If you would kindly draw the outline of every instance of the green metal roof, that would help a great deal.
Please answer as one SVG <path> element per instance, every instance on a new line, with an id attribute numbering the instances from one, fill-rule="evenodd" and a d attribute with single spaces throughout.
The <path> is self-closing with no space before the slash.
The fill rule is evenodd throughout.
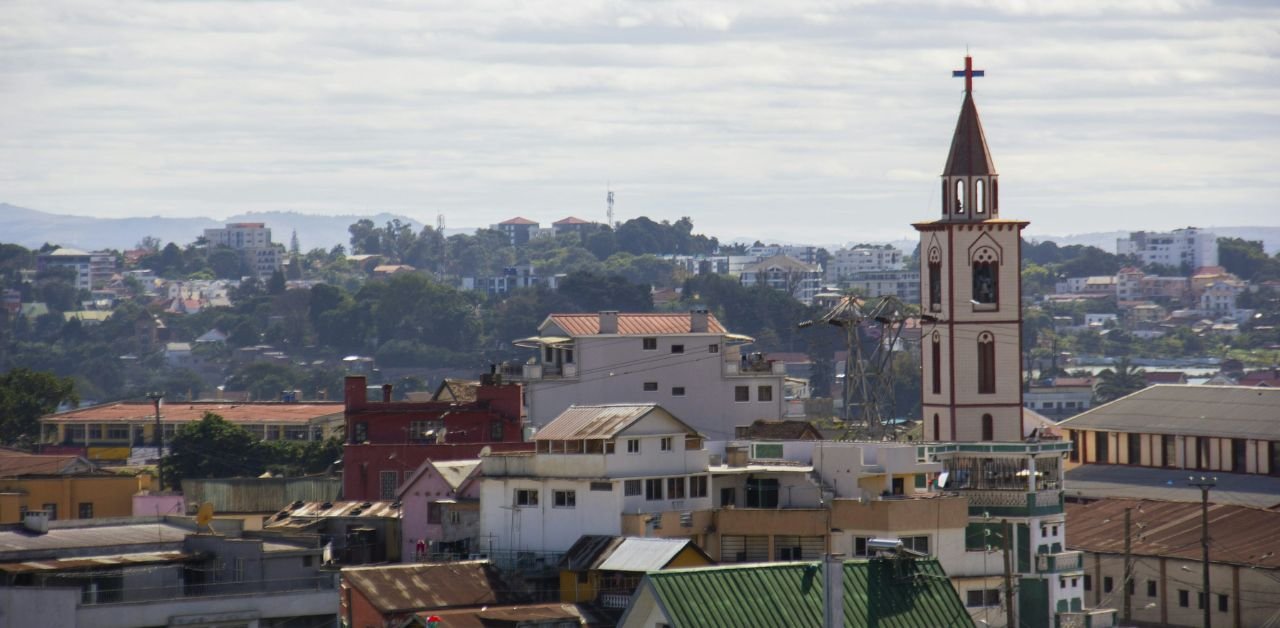
<path id="1" fill-rule="evenodd" d="M 709 626 L 778 626 L 801 627 L 822 625 L 823 607 L 821 563 L 794 562 L 667 570 L 647 573 L 646 579 L 665 610 L 674 628 L 699 628 Z M 849 628 L 901 628 L 974 626 L 959 597 L 935 559 L 904 560 L 874 559 L 845 562 L 843 579 L 845 626 Z"/>

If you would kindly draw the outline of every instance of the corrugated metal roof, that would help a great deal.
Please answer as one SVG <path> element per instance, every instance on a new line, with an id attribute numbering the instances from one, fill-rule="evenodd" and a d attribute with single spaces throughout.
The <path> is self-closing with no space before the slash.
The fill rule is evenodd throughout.
<path id="1" fill-rule="evenodd" d="M 161 414 L 162 422 L 169 423 L 199 421 L 206 412 L 214 413 L 233 423 L 269 422 L 274 423 L 306 423 L 314 419 L 342 416 L 344 409 L 342 402 L 320 402 L 298 403 L 268 402 L 240 403 L 195 401 L 167 404 L 162 405 Z M 154 405 L 148 402 L 114 402 L 45 416 L 40 420 L 48 422 L 121 422 L 154 421 Z"/>
<path id="2" fill-rule="evenodd" d="M 1131 508 L 1131 552 L 1137 555 L 1169 557 L 1198 561 L 1202 559 L 1201 532 L 1201 504 L 1197 502 L 1175 502 L 1139 499 L 1105 499 L 1086 504 L 1067 503 L 1067 549 L 1117 554 L 1124 552 L 1124 510 Z M 1280 529 L 1280 512 L 1232 505 L 1209 504 L 1210 561 L 1280 569 L 1280 554 L 1277 550 L 1276 530 Z"/>
<path id="3" fill-rule="evenodd" d="M 94 547 L 113 547 L 170 543 L 181 543 L 191 531 L 171 524 L 150 523 L 136 524 L 92 526 L 70 528 L 51 528 L 45 534 L 35 534 L 19 528 L 0 531 L 0 559 L 4 559 L 6 553 L 59 550 Z"/>
<path id="4" fill-rule="evenodd" d="M 382 614 L 438 609 L 463 606 L 479 606 L 503 602 L 501 582 L 495 569 L 486 561 L 465 561 L 449 563 L 433 563 L 352 568 L 342 569 L 342 577 L 360 591 Z"/>
<path id="5" fill-rule="evenodd" d="M 601 556 L 605 555 L 606 551 L 620 543 L 624 537 L 609 535 L 582 535 L 566 552 L 558 564 L 558 568 L 567 570 L 584 571 L 595 569 Z"/>
<path id="6" fill-rule="evenodd" d="M 653 412 L 658 412 L 682 425 L 689 434 L 698 434 L 695 430 L 672 415 L 656 403 L 636 404 L 572 405 L 535 434 L 534 441 L 605 439 L 613 438 L 631 425 Z"/>
<path id="7" fill-rule="evenodd" d="M 821 564 L 794 562 L 658 571 L 647 573 L 642 587 L 649 587 L 660 599 L 674 628 L 697 628 L 705 626 L 817 626 L 822 624 L 823 606 Z M 972 621 L 937 560 L 903 561 L 898 568 L 892 560 L 852 561 L 845 562 L 843 577 L 845 626 L 852 628 L 868 627 L 897 628 L 972 626 Z"/>
<path id="8" fill-rule="evenodd" d="M 1066 471 L 1064 485 L 1068 496 L 1095 498 L 1113 497 L 1126 498 L 1146 498 L 1176 501 L 1197 501 L 1201 498 L 1199 489 L 1187 485 L 1188 470 L 1119 465 L 1086 464 Z M 1218 489 L 1213 494 L 1213 500 L 1218 503 L 1267 508 L 1280 505 L 1280 478 L 1253 474 L 1218 473 L 1216 474 Z"/>
<path id="9" fill-rule="evenodd" d="M 11 478 L 32 475 L 57 475 L 75 473 L 87 473 L 95 470 L 94 465 L 80 456 L 70 455 L 52 455 L 30 454 L 6 448 L 0 448 L 0 477 Z"/>
<path id="10" fill-rule="evenodd" d="M 644 572 L 663 569 L 682 551 L 693 542 L 687 539 L 676 539 L 627 537 L 605 554 L 605 558 L 598 568 L 599 570 L 610 571 Z"/>
<path id="11" fill-rule="evenodd" d="M 315 477 L 287 478 L 233 478 L 211 479 L 184 479 L 181 485 L 189 503 L 212 503 L 216 513 L 272 513 L 298 501 L 319 503 L 336 501 L 341 491 L 341 477 Z"/>
<path id="12" fill-rule="evenodd" d="M 369 502 L 349 501 L 340 502 L 314 502 L 304 503 L 296 507 L 291 505 L 281 510 L 269 519 L 266 527 L 274 528 L 281 527 L 305 527 L 320 519 L 329 518 L 400 518 L 400 509 L 398 502 L 384 501 Z"/>
<path id="13" fill-rule="evenodd" d="M 1162 434 L 1193 435 L 1280 440 L 1280 389 L 1235 386 L 1177 385 L 1155 385 L 1085 412 L 1062 422 L 1061 426 L 1067 429 L 1085 429 Z"/>
<path id="14" fill-rule="evenodd" d="M 104 556 L 96 556 L 7 563 L 0 563 L 0 571 L 16 574 L 21 573 L 50 572 L 91 569 L 99 567 L 130 566 L 189 561 L 198 556 L 178 551 L 170 552 L 145 552 Z"/>
<path id="15" fill-rule="evenodd" d="M 618 335 L 675 335 L 691 333 L 691 313 L 618 313 Z M 586 314 L 551 314 L 546 321 L 554 324 L 571 337 L 599 335 L 599 315 L 594 313 Z M 708 333 L 724 334 L 726 330 L 714 315 L 708 313 Z"/>

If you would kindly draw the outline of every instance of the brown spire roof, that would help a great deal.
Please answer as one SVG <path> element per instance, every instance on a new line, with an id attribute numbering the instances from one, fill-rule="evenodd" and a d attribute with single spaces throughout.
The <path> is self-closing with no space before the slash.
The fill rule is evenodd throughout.
<path id="1" fill-rule="evenodd" d="M 965 97 L 957 124 L 943 176 L 972 175 L 997 175 L 985 138 L 977 110 L 970 92 L 966 92 Z"/>

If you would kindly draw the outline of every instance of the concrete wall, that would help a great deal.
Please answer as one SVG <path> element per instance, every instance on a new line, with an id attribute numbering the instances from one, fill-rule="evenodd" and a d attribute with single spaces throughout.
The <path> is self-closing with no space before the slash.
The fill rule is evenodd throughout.
<path id="1" fill-rule="evenodd" d="M 150 486 L 150 475 L 135 476 L 72 476 L 53 478 L 20 478 L 0 479 L 0 493 L 17 493 L 22 494 L 18 504 L 30 510 L 40 510 L 47 504 L 55 504 L 57 508 L 57 520 L 78 519 L 79 504 L 92 504 L 93 518 L 116 517 L 127 517 L 133 514 L 132 498 L 135 493 Z M 20 519 L 16 510 L 5 508 L 0 514 L 0 523 L 19 523 Z"/>
<path id="2" fill-rule="evenodd" d="M 1183 559 L 1141 556 L 1134 558 L 1135 589 L 1132 598 L 1132 617 L 1135 622 L 1194 627 L 1203 625 L 1203 612 L 1198 605 L 1198 594 L 1201 589 L 1201 562 Z M 1266 625 L 1280 608 L 1276 603 L 1280 596 L 1279 574 L 1274 570 L 1264 570 L 1214 562 L 1210 570 L 1211 586 L 1210 613 L 1214 626 L 1250 627 Z M 1123 609 L 1120 585 L 1123 575 L 1123 561 L 1121 555 L 1084 552 L 1085 573 L 1092 577 L 1091 590 L 1084 593 L 1087 605 L 1097 605 L 1099 600 L 1106 600 L 1111 608 Z M 1102 590 L 1105 577 L 1112 577 L 1113 591 L 1108 594 Z M 1219 595 L 1228 595 L 1228 606 L 1225 612 L 1219 610 Z M 1180 606 L 1179 591 L 1187 591 L 1188 607 Z M 1148 595 L 1148 582 L 1155 582 L 1155 596 Z"/>
<path id="3" fill-rule="evenodd" d="M 77 588 L 51 588 L 5 587 L 0 589 L 0 628 L 29 628 L 35 626 L 48 626 L 71 627 L 84 624 L 77 624 L 76 610 L 81 598 L 81 591 Z M 155 625 L 166 625 L 162 622 Z"/>
<path id="4" fill-rule="evenodd" d="M 150 603 L 96 605 L 79 607 L 75 613 L 75 623 L 42 624 L 46 615 L 42 613 L 28 618 L 25 626 L 51 625 L 102 628 L 135 628 L 172 625 L 178 621 L 199 625 L 205 622 L 218 620 L 220 616 L 243 618 L 256 617 L 257 621 L 242 619 L 229 621 L 256 627 L 258 621 L 272 619 L 311 618 L 311 622 L 296 619 L 290 624 L 301 626 L 333 625 L 337 615 L 339 598 L 333 587 L 319 590 L 282 593 L 238 595 L 208 598 L 183 598 Z"/>

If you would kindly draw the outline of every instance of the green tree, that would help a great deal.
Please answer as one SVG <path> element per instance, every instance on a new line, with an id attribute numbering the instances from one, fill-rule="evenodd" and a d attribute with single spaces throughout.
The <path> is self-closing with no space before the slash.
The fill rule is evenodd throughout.
<path id="1" fill-rule="evenodd" d="M 275 269 L 267 282 L 267 293 L 273 295 L 279 295 L 284 293 L 286 288 L 286 282 L 284 274 L 280 269 Z"/>
<path id="2" fill-rule="evenodd" d="M 261 474 L 265 466 L 259 442 L 252 434 L 243 428 L 227 421 L 217 414 L 206 412 L 200 421 L 181 426 L 172 440 L 168 441 L 169 454 L 161 460 L 163 474 L 171 487 L 178 487 L 183 479 L 243 477 L 255 477 Z"/>
<path id="3" fill-rule="evenodd" d="M 16 368 L 0 375 L 0 442 L 11 445 L 27 446 L 39 438 L 39 418 L 52 412 L 63 403 L 78 403 L 79 399 L 72 380 L 52 373 L 35 371 L 27 368 Z"/>
<path id="4" fill-rule="evenodd" d="M 224 279 L 239 279 L 248 273 L 248 269 L 239 253 L 231 248 L 223 246 L 218 246 L 207 252 L 206 261 L 217 278 Z"/>
<path id="5" fill-rule="evenodd" d="M 1122 358 L 1116 364 L 1114 369 L 1105 369 L 1098 374 L 1098 382 L 1095 388 L 1095 396 L 1099 402 L 1109 402 L 1147 387 L 1143 370 L 1132 365 L 1127 358 Z"/>
<path id="6" fill-rule="evenodd" d="M 295 390 L 303 378 L 300 372 L 290 365 L 267 362 L 255 362 L 239 368 L 227 379 L 226 389 L 234 391 L 249 391 L 251 399 L 262 401 L 278 400 L 282 391 Z"/>

